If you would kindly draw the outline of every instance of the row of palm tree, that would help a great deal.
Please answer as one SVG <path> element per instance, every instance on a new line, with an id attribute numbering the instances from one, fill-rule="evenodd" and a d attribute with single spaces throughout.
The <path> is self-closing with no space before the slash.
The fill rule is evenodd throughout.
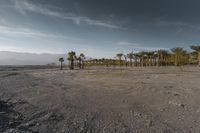
<path id="1" fill-rule="evenodd" d="M 127 54 L 120 53 L 116 54 L 116 55 L 115 59 L 108 59 L 104 58 L 100 59 L 90 59 L 86 60 L 85 55 L 82 53 L 78 56 L 77 57 L 76 52 L 72 51 L 68 53 L 68 57 L 67 59 L 69 62 L 69 68 L 73 70 L 76 66 L 80 68 L 78 69 L 84 69 L 84 66 L 108 66 L 121 66 L 119 67 L 126 66 L 143 66 L 166 66 L 173 65 L 178 66 L 198 63 L 199 67 L 200 65 L 200 45 L 194 45 L 190 47 L 193 51 L 192 52 L 188 52 L 182 48 L 180 47 L 173 48 L 170 50 L 166 50 L 162 49 L 155 51 L 147 51 L 135 52 L 137 53 L 132 52 Z M 60 58 L 59 60 L 61 64 L 60 70 L 61 69 L 62 71 L 63 67 L 64 58 Z"/>
<path id="2" fill-rule="evenodd" d="M 110 65 L 129 66 L 162 66 L 173 65 L 178 66 L 190 64 L 194 64 L 198 62 L 199 67 L 200 65 L 200 45 L 196 45 L 189 47 L 193 50 L 192 52 L 188 52 L 182 48 L 181 47 L 177 47 L 170 50 L 171 51 L 162 49 L 155 51 L 143 51 L 135 53 L 133 52 L 126 54 L 120 53 L 116 54 L 116 59 L 104 59 L 106 58 L 100 59 L 94 59 L 85 61 L 85 64 L 89 66 L 96 65 L 104 65 L 108 66 Z"/>
<path id="3" fill-rule="evenodd" d="M 69 67 L 72 71 L 77 64 L 80 69 L 84 69 L 84 62 L 85 56 L 82 52 L 78 57 L 76 54 L 76 52 L 72 51 L 67 54 L 68 56 L 67 55 L 68 58 L 67 59 L 70 63 Z M 63 70 L 63 66 L 64 58 L 62 57 L 63 58 L 59 58 L 59 62 L 61 63 L 60 68 L 62 70 Z"/>

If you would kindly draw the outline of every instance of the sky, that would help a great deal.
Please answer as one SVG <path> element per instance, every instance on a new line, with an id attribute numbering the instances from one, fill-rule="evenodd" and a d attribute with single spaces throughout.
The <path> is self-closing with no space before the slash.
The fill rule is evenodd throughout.
<path id="1" fill-rule="evenodd" d="M 66 53 L 72 50 L 78 53 L 83 53 L 87 56 L 98 58 L 105 57 L 114 57 L 118 52 L 126 53 L 134 51 L 138 51 L 145 50 L 145 51 L 161 49 L 170 49 L 174 47 L 181 47 L 188 49 L 190 45 L 199 44 L 200 42 L 200 1 L 198 0 L 0 0 L 0 51 L 30 52 L 31 53 Z"/>

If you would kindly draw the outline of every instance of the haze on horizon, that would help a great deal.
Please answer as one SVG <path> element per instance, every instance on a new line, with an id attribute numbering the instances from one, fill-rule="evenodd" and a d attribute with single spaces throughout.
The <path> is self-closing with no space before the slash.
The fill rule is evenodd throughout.
<path id="1" fill-rule="evenodd" d="M 71 0 L 50 0 L 46 1 L 36 0 L 0 0 L 0 51 L 28 52 L 33 53 L 52 53 L 56 54 L 61 53 L 66 53 L 72 50 L 85 53 L 88 57 L 114 57 L 119 52 L 128 53 L 126 52 L 145 50 L 154 50 L 163 48 L 168 49 L 179 46 L 187 49 L 190 45 L 199 44 L 200 40 L 199 36 L 200 30 L 200 19 L 199 14 L 200 10 L 199 6 L 200 2 L 199 0 L 141 0 Z"/>

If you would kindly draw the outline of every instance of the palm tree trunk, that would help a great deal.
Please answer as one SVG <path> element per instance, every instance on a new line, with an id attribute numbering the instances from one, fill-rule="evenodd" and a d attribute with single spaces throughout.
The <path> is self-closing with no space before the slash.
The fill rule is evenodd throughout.
<path id="1" fill-rule="evenodd" d="M 135 57 L 135 65 L 137 68 L 138 64 L 138 59 L 139 58 Z"/>
<path id="2" fill-rule="evenodd" d="M 130 58 L 130 65 L 132 68 L 132 58 Z"/>
<path id="3" fill-rule="evenodd" d="M 74 67 L 74 61 L 72 59 L 71 64 L 71 68 L 73 71 Z"/>
<path id="4" fill-rule="evenodd" d="M 123 62 L 121 58 L 119 59 L 120 67 L 122 67 L 122 62 Z"/>
<path id="5" fill-rule="evenodd" d="M 60 70 L 63 70 L 63 65 L 61 61 L 61 65 Z"/>
<path id="6" fill-rule="evenodd" d="M 141 64 L 143 68 L 144 64 L 144 57 L 142 55 L 142 62 L 141 63 L 143 64 Z"/>
<path id="7" fill-rule="evenodd" d="M 175 60 L 174 65 L 177 66 L 177 56 L 175 54 Z"/>
<path id="8" fill-rule="evenodd" d="M 160 64 L 160 57 L 158 55 L 157 61 L 157 65 L 159 68 Z"/>
<path id="9" fill-rule="evenodd" d="M 79 69 L 82 69 L 82 66 L 80 61 L 79 64 Z"/>
<path id="10" fill-rule="evenodd" d="M 150 55 L 149 62 L 149 66 L 152 66 L 152 57 Z"/>
<path id="11" fill-rule="evenodd" d="M 198 53 L 198 65 L 200 68 L 200 50 Z"/>
<path id="12" fill-rule="evenodd" d="M 151 58 L 152 57 L 148 56 L 148 66 L 151 66 Z"/>
<path id="13" fill-rule="evenodd" d="M 84 61 L 82 59 L 81 68 L 84 69 Z"/>

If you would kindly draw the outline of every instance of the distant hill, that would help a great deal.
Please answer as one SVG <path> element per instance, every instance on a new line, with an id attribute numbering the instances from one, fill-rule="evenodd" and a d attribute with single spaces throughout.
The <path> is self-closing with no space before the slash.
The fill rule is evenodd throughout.
<path id="1" fill-rule="evenodd" d="M 12 52 L 4 51 L 0 51 L 0 65 L 45 65 L 49 64 L 54 63 L 58 64 L 59 63 L 58 60 L 60 57 L 64 57 L 66 60 L 66 55 L 62 54 L 50 54 L 46 53 L 42 54 L 26 53 Z"/>

